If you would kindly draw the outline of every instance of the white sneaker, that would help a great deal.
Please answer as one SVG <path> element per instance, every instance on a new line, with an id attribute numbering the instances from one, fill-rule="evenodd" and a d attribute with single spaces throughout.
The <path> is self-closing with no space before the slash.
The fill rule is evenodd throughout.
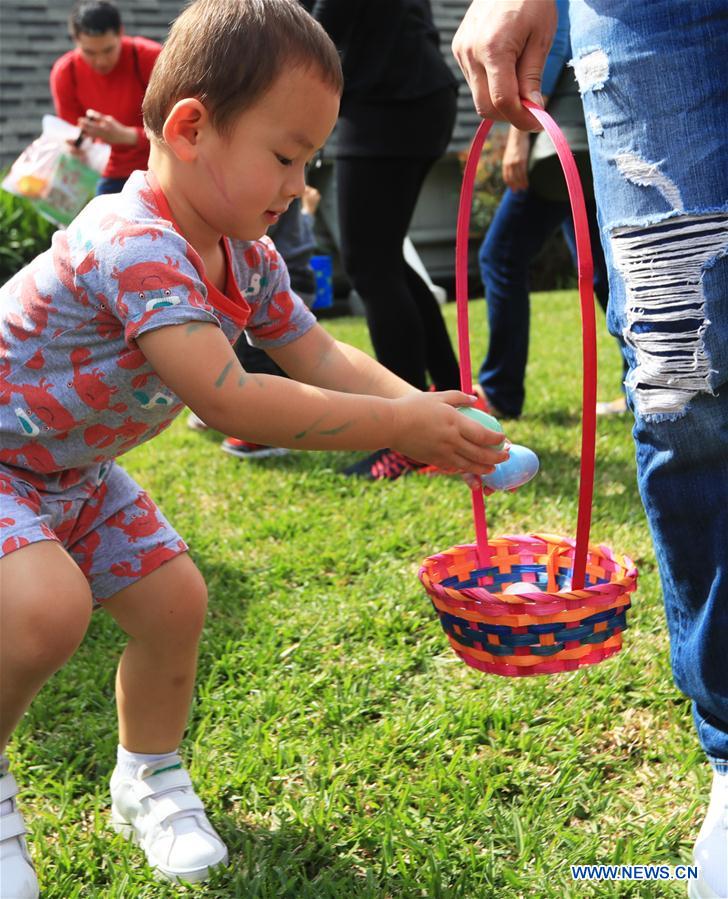
<path id="1" fill-rule="evenodd" d="M 714 773 L 709 807 L 694 848 L 694 861 L 699 866 L 700 874 L 698 879 L 689 881 L 688 892 L 689 899 L 728 899 L 728 774 Z"/>
<path id="2" fill-rule="evenodd" d="M 190 412 L 187 418 L 187 427 L 192 430 L 199 431 L 204 431 L 208 430 L 208 425 L 193 412 Z"/>
<path id="3" fill-rule="evenodd" d="M 625 413 L 628 409 L 625 396 L 621 396 L 612 401 L 597 402 L 596 407 L 596 414 L 599 416 L 620 415 Z"/>
<path id="4" fill-rule="evenodd" d="M 18 794 L 18 787 L 14 777 L 8 770 L 8 762 L 4 757 L 0 757 L 0 809 L 3 803 L 10 802 L 9 811 L 0 814 L 0 887 L 2 899 L 36 899 L 40 895 L 38 882 L 27 847 L 24 836 L 26 829 L 22 816 L 16 809 L 14 797 Z"/>
<path id="5" fill-rule="evenodd" d="M 149 863 L 159 874 L 172 881 L 198 882 L 206 879 L 213 868 L 228 863 L 227 849 L 207 818 L 201 801 L 194 791 L 188 774 L 180 762 L 172 765 L 164 761 L 154 764 L 142 765 L 135 776 L 122 775 L 116 768 L 111 778 L 112 822 L 113 829 L 142 847 Z"/>

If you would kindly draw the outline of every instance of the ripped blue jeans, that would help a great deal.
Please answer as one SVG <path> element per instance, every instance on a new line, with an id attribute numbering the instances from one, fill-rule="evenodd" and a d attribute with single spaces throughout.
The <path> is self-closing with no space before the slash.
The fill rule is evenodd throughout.
<path id="1" fill-rule="evenodd" d="M 650 0 L 649 5 L 628 0 L 570 0 L 573 64 L 584 102 L 601 232 L 610 279 L 609 329 L 625 341 L 629 370 L 626 394 L 635 415 L 634 433 L 639 488 L 654 541 L 671 641 L 671 663 L 676 684 L 691 700 L 700 743 L 714 763 L 728 759 L 728 260 L 728 81 L 724 75 L 728 51 L 728 0 Z"/>

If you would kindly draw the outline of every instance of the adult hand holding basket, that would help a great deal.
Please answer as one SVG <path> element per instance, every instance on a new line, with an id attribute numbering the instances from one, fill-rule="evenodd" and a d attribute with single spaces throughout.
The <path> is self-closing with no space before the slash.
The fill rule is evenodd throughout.
<path id="1" fill-rule="evenodd" d="M 454 650 L 467 664 L 487 672 L 510 676 L 557 673 L 599 662 L 620 650 L 631 593 L 636 589 L 637 571 L 630 559 L 615 554 L 608 546 L 589 544 L 594 474 L 596 415 L 596 347 L 592 257 L 582 188 L 573 156 L 562 133 L 548 113 L 528 100 L 522 100 L 552 139 L 563 168 L 574 219 L 578 261 L 578 282 L 582 316 L 583 390 L 581 465 L 576 539 L 544 533 L 488 538 L 482 485 L 471 487 L 476 544 L 460 545 L 426 559 L 418 573 Z M 484 120 L 473 140 L 464 172 L 457 226 L 456 259 L 456 286 L 461 389 L 468 392 L 472 385 L 468 325 L 467 243 L 476 166 L 485 139 L 493 123 Z"/>

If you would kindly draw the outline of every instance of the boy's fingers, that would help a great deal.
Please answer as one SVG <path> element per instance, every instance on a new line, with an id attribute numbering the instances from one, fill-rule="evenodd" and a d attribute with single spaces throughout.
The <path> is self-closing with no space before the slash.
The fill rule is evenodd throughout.
<path id="1" fill-rule="evenodd" d="M 496 449 L 497 443 L 495 445 L 472 442 L 469 442 L 458 448 L 457 453 L 460 457 L 466 458 L 470 464 L 483 465 L 487 465 L 492 466 L 508 460 L 509 456 L 507 449 L 500 450 Z M 502 434 L 496 434 L 496 436 L 502 439 Z"/>
<path id="2" fill-rule="evenodd" d="M 472 406 L 478 399 L 472 395 L 458 390 L 449 390 L 445 391 L 438 391 L 432 395 L 443 402 L 453 406 Z"/>
<path id="3" fill-rule="evenodd" d="M 475 398 L 472 394 L 462 392 L 462 390 L 438 390 L 431 394 L 442 402 L 452 406 L 472 406 Z"/>
<path id="4" fill-rule="evenodd" d="M 454 472 L 466 472 L 476 477 L 480 475 L 491 474 L 495 470 L 495 466 L 491 463 L 479 462 L 465 455 L 457 454 L 453 457 L 453 461 L 449 469 Z"/>
<path id="5" fill-rule="evenodd" d="M 470 428 L 461 432 L 468 442 L 468 446 L 475 452 L 481 453 L 485 452 L 491 454 L 495 452 L 504 453 L 503 459 L 498 458 L 498 461 L 504 461 L 509 455 L 503 450 L 496 449 L 503 443 L 504 437 L 503 433 L 486 428 L 481 425 L 475 423 L 478 430 L 474 431 Z"/>
<path id="6" fill-rule="evenodd" d="M 481 485 L 484 495 L 488 496 L 492 495 L 495 491 L 494 489 L 489 487 L 483 483 L 480 476 L 467 473 L 460 475 L 471 490 L 473 490 Z"/>
<path id="7" fill-rule="evenodd" d="M 468 417 L 463 415 L 459 430 L 461 434 L 473 448 L 482 451 L 484 446 L 488 448 L 488 452 L 492 452 L 494 447 L 504 442 L 505 436 L 503 432 L 491 429 Z"/>

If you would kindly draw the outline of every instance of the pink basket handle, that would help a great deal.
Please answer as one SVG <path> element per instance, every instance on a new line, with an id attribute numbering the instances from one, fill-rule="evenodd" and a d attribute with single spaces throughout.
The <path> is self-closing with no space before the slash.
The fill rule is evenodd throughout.
<path id="1" fill-rule="evenodd" d="M 584 588 L 593 498 L 596 430 L 596 332 L 593 289 L 593 264 L 584 197 L 575 161 L 564 135 L 548 113 L 528 100 L 522 99 L 522 103 L 542 125 L 553 142 L 565 176 L 575 230 L 577 254 L 578 288 L 581 306 L 583 379 L 582 400 L 582 436 L 578 511 L 572 589 Z M 468 240 L 476 170 L 484 142 L 493 124 L 491 119 L 481 123 L 470 147 L 463 176 L 457 223 L 456 248 L 456 297 L 461 386 L 463 392 L 472 393 L 472 372 L 470 354 L 468 313 Z M 487 567 L 490 558 L 484 497 L 481 484 L 472 488 L 472 503 L 479 562 L 481 567 Z"/>

